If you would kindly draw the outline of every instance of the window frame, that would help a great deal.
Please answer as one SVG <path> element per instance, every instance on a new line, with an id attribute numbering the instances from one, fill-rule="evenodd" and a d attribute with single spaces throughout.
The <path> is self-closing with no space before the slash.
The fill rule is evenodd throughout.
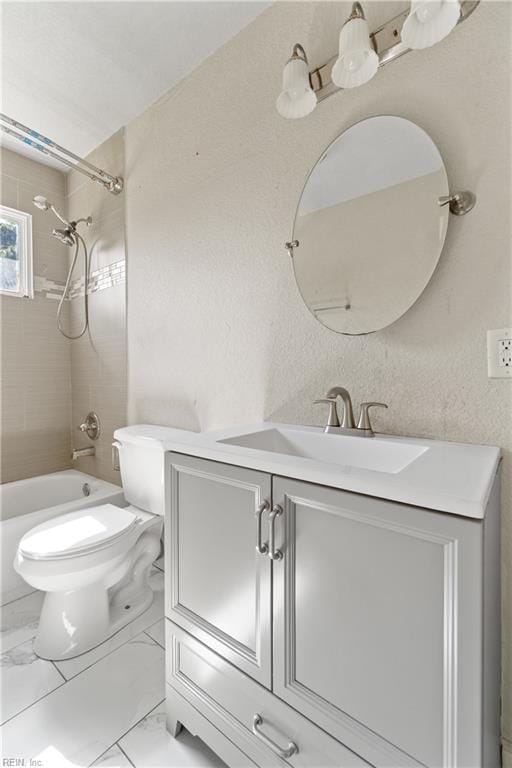
<path id="1" fill-rule="evenodd" d="M 19 238 L 18 237 L 17 247 L 20 281 L 20 286 L 18 291 L 13 291 L 5 290 L 0 287 L 0 295 L 18 298 L 34 298 L 33 263 L 32 215 L 26 212 L 15 209 L 4 205 L 0 205 L 0 217 L 9 222 L 17 225 Z"/>

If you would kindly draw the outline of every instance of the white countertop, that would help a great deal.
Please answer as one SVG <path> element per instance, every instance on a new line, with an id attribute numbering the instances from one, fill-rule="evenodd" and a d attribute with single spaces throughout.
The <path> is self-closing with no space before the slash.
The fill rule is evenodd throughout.
<path id="1" fill-rule="evenodd" d="M 170 451 L 254 469 L 273 474 L 430 509 L 477 519 L 484 517 L 488 499 L 501 456 L 500 449 L 496 447 L 382 435 L 371 438 L 355 437 L 362 442 L 381 441 L 391 450 L 398 444 L 420 447 L 424 450 L 405 467 L 393 472 L 378 471 L 265 450 L 219 442 L 240 435 L 272 430 L 293 430 L 321 435 L 322 428 L 269 423 L 245 426 L 236 426 L 221 430 L 199 433 L 167 427 L 140 425 L 119 429 L 115 435 L 117 439 L 154 440 L 160 443 L 164 451 Z M 344 440 L 342 435 L 327 435 L 328 440 Z"/>

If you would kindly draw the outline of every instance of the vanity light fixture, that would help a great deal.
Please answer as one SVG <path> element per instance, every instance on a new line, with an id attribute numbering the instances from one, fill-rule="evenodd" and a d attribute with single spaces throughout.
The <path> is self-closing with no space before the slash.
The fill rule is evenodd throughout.
<path id="1" fill-rule="evenodd" d="M 446 37 L 453 28 L 467 19 L 479 5 L 480 0 L 412 0 L 410 8 L 392 18 L 371 33 L 360 2 L 353 3 L 351 14 L 341 29 L 339 54 L 313 70 L 308 71 L 308 61 L 303 48 L 298 44 L 294 46 L 292 56 L 285 67 L 283 75 L 283 89 L 276 102 L 277 111 L 281 116 L 291 119 L 303 117 L 312 112 L 317 103 L 342 89 L 355 87 L 367 82 L 375 75 L 377 70 L 414 49 L 420 49 L 433 45 Z"/>
<path id="2" fill-rule="evenodd" d="M 369 28 L 360 2 L 354 2 L 351 14 L 341 29 L 339 41 L 339 55 L 332 69 L 331 76 L 333 82 L 341 88 L 350 88 L 359 86 L 367 82 L 376 75 L 379 65 L 379 59 L 370 39 Z"/>
<path id="3" fill-rule="evenodd" d="M 413 0 L 410 13 L 404 23 L 401 34 L 402 42 L 411 49 L 422 49 L 432 46 L 446 37 L 457 24 L 460 17 L 461 9 L 459 0 Z"/>
<path id="4" fill-rule="evenodd" d="M 298 43 L 294 45 L 292 55 L 286 64 L 283 71 L 283 81 L 282 90 L 276 101 L 276 109 L 281 116 L 288 119 L 294 119 L 306 116 L 313 111 L 317 103 L 317 96 L 311 86 L 307 56 L 302 46 Z"/>

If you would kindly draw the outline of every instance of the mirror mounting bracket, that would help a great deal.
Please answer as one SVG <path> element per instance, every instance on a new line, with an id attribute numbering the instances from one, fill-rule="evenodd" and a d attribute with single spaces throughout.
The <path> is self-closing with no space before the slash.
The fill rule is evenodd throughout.
<path id="1" fill-rule="evenodd" d="M 439 206 L 449 205 L 449 209 L 451 213 L 457 216 L 465 215 L 473 209 L 476 203 L 476 195 L 469 191 L 462 191 L 446 196 L 440 197 L 438 201 Z"/>
<path id="2" fill-rule="evenodd" d="M 285 247 L 290 257 L 293 258 L 294 254 L 294 249 L 298 247 L 299 247 L 300 244 L 298 240 L 293 240 L 285 243 Z"/>

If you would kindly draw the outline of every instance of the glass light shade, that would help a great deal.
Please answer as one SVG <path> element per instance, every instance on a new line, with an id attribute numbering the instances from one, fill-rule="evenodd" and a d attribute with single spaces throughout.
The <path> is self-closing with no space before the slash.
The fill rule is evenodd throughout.
<path id="1" fill-rule="evenodd" d="M 283 72 L 283 88 L 276 102 L 276 109 L 281 116 L 288 119 L 295 119 L 303 117 L 307 115 L 313 111 L 317 103 L 317 98 L 316 94 L 311 87 L 309 79 L 309 71 L 307 63 L 301 58 L 294 57 L 287 62 Z"/>
<path id="2" fill-rule="evenodd" d="M 431 46 L 445 38 L 457 24 L 460 16 L 460 0 L 414 0 L 411 4 L 411 10 L 403 26 L 401 33 L 401 39 L 404 44 L 411 49 L 423 49 Z"/>
<path id="3" fill-rule="evenodd" d="M 331 76 L 333 82 L 338 86 L 344 88 L 350 88 L 359 86 L 367 82 L 376 74 L 379 64 L 378 57 L 370 42 L 368 22 L 363 18 L 353 18 L 346 22 L 340 31 L 339 46 L 339 56 L 332 69 Z"/>

